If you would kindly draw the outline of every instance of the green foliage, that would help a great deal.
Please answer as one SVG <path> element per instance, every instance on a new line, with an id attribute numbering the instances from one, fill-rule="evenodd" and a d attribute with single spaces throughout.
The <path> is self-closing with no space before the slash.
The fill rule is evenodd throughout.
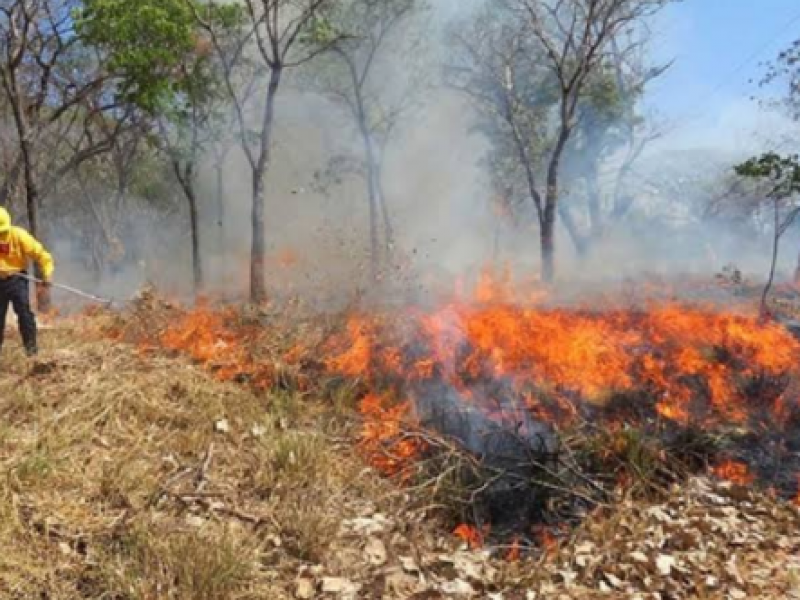
<path id="1" fill-rule="evenodd" d="M 604 70 L 600 72 L 598 76 L 589 81 L 584 96 L 584 104 L 605 120 L 613 122 L 623 118 L 625 113 L 626 102 L 612 73 Z"/>
<path id="2" fill-rule="evenodd" d="M 245 21 L 247 17 L 243 4 L 233 3 L 221 4 L 214 2 L 197 5 L 196 8 L 198 13 L 204 21 L 214 26 L 223 31 L 233 31 L 239 28 Z"/>
<path id="3" fill-rule="evenodd" d="M 627 130 L 635 124 L 630 121 L 635 118 L 636 106 L 643 94 L 642 90 L 626 83 L 622 89 L 613 70 L 609 67 L 598 70 L 588 81 L 579 103 L 580 118 L 577 127 L 578 136 L 584 137 L 589 155 L 588 160 L 599 160 L 602 155 L 608 155 L 625 143 Z"/>
<path id="4" fill-rule="evenodd" d="M 115 91 L 118 101 L 134 106 L 151 116 L 157 117 L 162 125 L 160 135 L 147 139 L 155 147 L 168 146 L 171 157 L 176 160 L 194 161 L 202 145 L 208 142 L 221 115 L 225 97 L 224 81 L 221 69 L 221 56 L 226 50 L 224 46 L 239 30 L 246 16 L 241 5 L 235 3 L 223 4 L 184 0 L 85 0 L 83 9 L 76 14 L 76 30 L 86 44 L 99 49 L 106 56 L 109 70 L 114 76 Z M 214 28 L 218 44 L 213 43 L 204 25 Z"/>
<path id="5" fill-rule="evenodd" d="M 341 32 L 337 30 L 332 20 L 322 16 L 317 16 L 309 20 L 307 27 L 303 32 L 300 38 L 301 42 L 307 45 L 328 46 L 342 37 Z"/>
<path id="6" fill-rule="evenodd" d="M 784 156 L 771 152 L 750 159 L 745 162 L 734 167 L 735 172 L 741 177 L 768 183 L 772 186 L 769 196 L 773 198 L 786 198 L 800 192 L 800 155 L 788 155 Z"/>
<path id="7" fill-rule="evenodd" d="M 178 68 L 187 55 L 191 54 L 196 47 L 195 20 L 191 8 L 185 0 L 85 0 L 83 8 L 74 15 L 77 33 L 85 44 L 99 48 L 108 55 L 108 71 L 117 77 L 117 95 L 119 100 L 133 103 L 147 112 L 156 112 L 184 83 Z"/>

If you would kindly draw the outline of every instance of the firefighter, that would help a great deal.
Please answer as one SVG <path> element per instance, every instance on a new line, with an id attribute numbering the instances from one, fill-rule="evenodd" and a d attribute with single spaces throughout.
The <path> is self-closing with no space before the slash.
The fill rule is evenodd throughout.
<path id="1" fill-rule="evenodd" d="M 31 307 L 29 289 L 29 282 L 26 271 L 29 260 L 37 263 L 40 269 L 43 281 L 48 286 L 54 270 L 54 263 L 51 255 L 32 235 L 22 228 L 12 225 L 10 216 L 6 208 L 0 207 L 0 349 L 2 349 L 6 318 L 9 304 L 13 305 L 18 321 L 19 329 L 27 355 L 34 356 L 38 353 L 36 319 Z"/>

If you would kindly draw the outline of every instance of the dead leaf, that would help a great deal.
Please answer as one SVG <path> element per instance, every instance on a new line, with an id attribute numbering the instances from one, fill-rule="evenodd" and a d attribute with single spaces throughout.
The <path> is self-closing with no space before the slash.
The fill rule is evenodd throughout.
<path id="1" fill-rule="evenodd" d="M 468 582 L 461 579 L 455 579 L 457 580 L 445 582 L 441 586 L 441 591 L 446 594 L 456 596 L 474 596 L 476 592 L 472 586 Z"/>
<path id="2" fill-rule="evenodd" d="M 370 564 L 374 566 L 383 566 L 387 561 L 387 551 L 383 542 L 379 538 L 372 537 L 367 542 L 364 550 Z"/>
<path id="3" fill-rule="evenodd" d="M 414 558 L 407 556 L 400 556 L 399 560 L 402 567 L 406 572 L 413 573 L 419 573 L 420 569 Z"/>
<path id="4" fill-rule="evenodd" d="M 557 573 L 562 579 L 565 584 L 569 586 L 575 581 L 577 577 L 577 573 L 573 571 L 568 571 L 564 570 Z"/>
<path id="5" fill-rule="evenodd" d="M 676 563 L 674 557 L 662 554 L 657 557 L 656 562 L 656 566 L 660 574 L 664 576 L 669 576 L 672 570 Z"/>
<path id="6" fill-rule="evenodd" d="M 393 597 L 397 596 L 406 597 L 415 591 L 419 584 L 418 580 L 399 569 L 395 568 L 386 572 L 385 581 L 385 591 L 388 596 Z"/>
<path id="7" fill-rule="evenodd" d="M 384 515 L 379 513 L 369 517 L 361 517 L 343 521 L 343 530 L 349 534 L 368 536 L 381 534 L 392 528 L 392 522 Z"/>
<path id="8" fill-rule="evenodd" d="M 311 579 L 303 578 L 298 580 L 297 579 L 295 590 L 295 597 L 301 600 L 311 600 L 315 595 L 316 591 L 314 583 Z"/>
<path id="9" fill-rule="evenodd" d="M 322 585 L 321 589 L 323 593 L 335 594 L 344 596 L 356 594 L 360 589 L 361 586 L 347 579 L 338 577 L 327 577 L 322 579 Z"/>
<path id="10" fill-rule="evenodd" d="M 471 552 L 458 552 L 449 558 L 460 577 L 470 581 L 483 583 L 492 581 L 496 575 L 496 570 L 488 563 L 488 556 L 479 553 Z"/>
<path id="11" fill-rule="evenodd" d="M 189 526 L 199 528 L 206 524 L 206 520 L 199 516 L 190 514 L 185 517 L 186 522 Z"/>

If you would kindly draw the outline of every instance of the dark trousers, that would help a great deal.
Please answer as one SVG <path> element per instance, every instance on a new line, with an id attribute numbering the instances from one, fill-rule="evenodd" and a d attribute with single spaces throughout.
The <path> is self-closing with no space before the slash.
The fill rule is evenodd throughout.
<path id="1" fill-rule="evenodd" d="M 23 278 L 13 276 L 5 279 L 0 279 L 0 348 L 2 348 L 6 320 L 9 304 L 13 306 L 18 319 L 19 329 L 26 351 L 30 355 L 37 354 L 37 326 L 35 316 L 30 305 L 29 282 Z"/>

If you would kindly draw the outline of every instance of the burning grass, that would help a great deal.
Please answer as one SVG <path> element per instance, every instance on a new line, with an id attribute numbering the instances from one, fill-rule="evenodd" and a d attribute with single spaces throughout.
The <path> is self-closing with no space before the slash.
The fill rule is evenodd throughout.
<path id="1" fill-rule="evenodd" d="M 501 513 L 519 499 L 507 466 L 475 453 L 460 439 L 425 427 L 400 403 L 386 402 L 394 377 L 347 376 L 329 367 L 345 324 L 336 318 L 290 319 L 286 314 L 227 309 L 225 318 L 207 321 L 231 333 L 215 352 L 186 361 L 186 350 L 158 350 L 163 335 L 192 323 L 191 312 L 150 299 L 127 316 L 80 318 L 45 333 L 46 352 L 42 363 L 27 366 L 20 354 L 4 355 L 5 370 L 0 375 L 0 465 L 7 477 L 0 479 L 0 590 L 3 597 L 106 598 L 470 597 L 524 598 L 530 591 L 545 597 L 593 598 L 620 590 L 689 596 L 702 589 L 711 598 L 731 590 L 784 598 L 798 569 L 796 530 L 800 516 L 794 508 L 735 486 L 720 490 L 706 483 L 701 495 L 678 475 L 673 456 L 692 468 L 712 455 L 740 461 L 724 436 L 663 423 L 670 430 L 656 436 L 646 420 L 606 427 L 601 420 L 559 430 L 558 445 L 546 447 L 550 459 L 526 454 L 525 469 L 533 469 L 537 512 L 505 531 L 490 509 Z M 363 457 L 376 459 L 378 453 L 401 459 L 390 467 L 401 478 L 396 482 L 364 467 Z M 230 380 L 231 357 L 250 361 Z M 522 434 L 516 429 L 499 447 L 513 448 Z M 109 333 L 137 344 L 133 346 L 107 341 Z M 217 339 L 197 332 L 184 343 Z M 739 579 L 725 579 L 735 558 Z M 476 548 L 487 543 L 498 562 Z M 496 504 L 486 507 L 488 483 Z M 442 397 L 461 398 L 444 385 Z M 593 558 L 613 555 L 605 567 Z M 687 529 L 699 545 L 687 545 Z"/>
<path id="2" fill-rule="evenodd" d="M 414 307 L 322 316 L 303 312 L 299 306 L 259 311 L 238 307 L 213 307 L 204 303 L 191 310 L 161 305 L 156 296 L 143 296 L 133 314 L 121 317 L 111 329 L 112 336 L 137 344 L 143 354 L 164 348 L 191 356 L 223 381 L 236 381 L 270 397 L 280 411 L 276 390 L 324 399 L 346 410 L 357 405 L 361 416 L 359 449 L 375 468 L 414 491 L 421 506 L 436 505 L 456 532 L 478 532 L 495 543 L 532 545 L 550 538 L 540 532 L 578 524 L 593 510 L 626 498 L 666 498 L 672 485 L 704 470 L 743 486 L 756 484 L 772 487 L 787 499 L 796 495 L 800 456 L 793 449 L 800 438 L 798 403 L 800 342 L 778 323 L 764 323 L 740 310 L 662 303 L 626 308 L 554 308 L 544 305 L 542 294 L 509 289 L 509 281 L 485 275 L 471 300 L 454 300 L 432 308 Z M 345 402 L 335 397 L 345 389 Z"/>
<path id="3" fill-rule="evenodd" d="M 498 531 L 517 535 L 530 523 L 576 523 L 589 511 L 625 495 L 663 497 L 672 484 L 711 465 L 713 474 L 741 485 L 761 484 L 776 487 L 785 498 L 794 495 L 800 462 L 792 447 L 800 435 L 797 386 L 800 381 L 800 343 L 782 326 L 745 315 L 694 306 L 657 305 L 645 310 L 567 310 L 495 301 L 453 304 L 431 311 L 411 311 L 401 317 L 366 315 L 351 317 L 345 332 L 332 342 L 327 368 L 346 376 L 362 378 L 371 391 L 361 409 L 365 416 L 364 445 L 375 466 L 392 476 L 431 488 L 441 503 L 448 494 L 455 512 L 479 531 L 488 522 Z"/>

